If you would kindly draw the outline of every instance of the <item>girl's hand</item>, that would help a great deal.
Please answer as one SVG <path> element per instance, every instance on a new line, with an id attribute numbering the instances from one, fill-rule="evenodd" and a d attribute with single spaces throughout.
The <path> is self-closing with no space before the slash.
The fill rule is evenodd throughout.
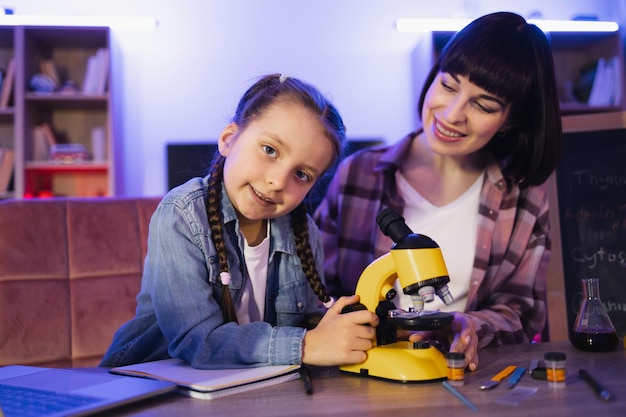
<path id="1" fill-rule="evenodd" d="M 435 339 L 443 340 L 446 345 L 449 343 L 451 352 L 460 352 L 465 353 L 465 361 L 466 367 L 471 371 L 476 371 L 479 362 L 478 355 L 478 339 L 475 328 L 475 323 L 470 315 L 459 312 L 450 312 L 454 317 L 452 324 L 441 331 L 427 332 L 415 332 L 409 335 L 409 341 L 415 342 L 420 340 Z"/>
<path id="2" fill-rule="evenodd" d="M 341 312 L 344 307 L 359 301 L 359 295 L 355 295 L 348 297 L 342 297 L 336 301 L 332 307 L 328 310 L 319 323 L 314 329 L 307 331 L 304 340 L 302 363 L 321 366 L 334 366 L 364 362 L 367 356 L 366 352 L 373 347 L 375 335 L 375 328 L 378 324 L 378 318 L 374 313 L 367 310 L 361 310 L 342 314 Z"/>

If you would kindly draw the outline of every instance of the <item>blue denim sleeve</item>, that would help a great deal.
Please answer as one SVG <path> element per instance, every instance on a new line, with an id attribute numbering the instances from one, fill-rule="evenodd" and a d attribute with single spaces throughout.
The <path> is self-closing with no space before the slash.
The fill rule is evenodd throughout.
<path id="1" fill-rule="evenodd" d="M 214 286 L 217 275 L 215 249 L 210 237 L 203 194 L 199 190 L 195 195 L 191 193 L 167 198 L 160 204 L 151 221 L 148 251 L 142 285 L 142 293 L 149 295 L 137 299 L 149 304 L 138 307 L 138 311 L 152 308 L 158 324 L 168 342 L 168 351 L 171 356 L 181 358 L 198 368 L 215 368 L 242 365 L 271 365 L 300 363 L 305 330 L 297 327 L 274 327 L 264 322 L 256 322 L 240 326 L 233 324 L 223 324 L 221 308 L 214 298 Z"/>

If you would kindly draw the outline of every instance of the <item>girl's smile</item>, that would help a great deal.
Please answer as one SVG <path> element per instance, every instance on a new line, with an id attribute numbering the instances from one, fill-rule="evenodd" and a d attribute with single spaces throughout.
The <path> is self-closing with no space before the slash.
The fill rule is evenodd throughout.
<path id="1" fill-rule="evenodd" d="M 263 205 L 268 207 L 273 204 L 276 204 L 273 200 L 266 197 L 252 186 L 250 186 L 250 188 L 254 197 L 255 197 L 259 200 L 259 204 Z"/>

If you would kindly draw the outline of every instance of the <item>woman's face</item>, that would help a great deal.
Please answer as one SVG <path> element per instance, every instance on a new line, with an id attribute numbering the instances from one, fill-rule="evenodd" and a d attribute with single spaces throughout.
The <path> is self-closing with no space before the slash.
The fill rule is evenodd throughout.
<path id="1" fill-rule="evenodd" d="M 316 117 L 310 110 L 289 101 L 279 101 L 272 105 L 244 129 L 240 129 L 236 124 L 232 123 L 225 128 L 220 137 L 218 143 L 220 153 L 226 157 L 224 169 L 224 182 L 227 194 L 239 214 L 240 222 L 256 222 L 285 215 L 298 206 L 317 180 L 329 166 L 334 157 L 334 148 Z"/>
<path id="2" fill-rule="evenodd" d="M 509 105 L 502 99 L 491 94 L 472 83 L 466 77 L 439 72 L 427 91 L 422 110 L 422 118 L 424 131 L 429 145 L 434 152 L 443 156 L 461 157 L 472 154 L 483 148 L 497 133 L 505 127 L 509 111 Z"/>

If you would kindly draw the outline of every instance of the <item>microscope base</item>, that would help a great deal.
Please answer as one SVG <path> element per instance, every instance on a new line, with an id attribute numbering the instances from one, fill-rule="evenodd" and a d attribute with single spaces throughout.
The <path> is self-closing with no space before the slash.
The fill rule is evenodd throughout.
<path id="1" fill-rule="evenodd" d="M 414 348 L 412 342 L 401 341 L 394 343 L 375 347 L 367 352 L 368 356 L 365 362 L 359 364 L 340 366 L 340 371 L 355 373 L 364 376 L 379 378 L 402 382 L 417 382 L 440 381 L 447 378 L 447 363 L 443 354 L 433 346 L 427 347 Z"/>

